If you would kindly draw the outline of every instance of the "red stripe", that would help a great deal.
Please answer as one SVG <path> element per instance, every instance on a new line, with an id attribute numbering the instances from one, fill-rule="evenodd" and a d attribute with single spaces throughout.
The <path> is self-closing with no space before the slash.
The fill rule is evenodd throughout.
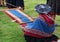
<path id="1" fill-rule="evenodd" d="M 23 23 L 23 24 L 20 25 L 25 28 L 27 25 L 27 23 Z"/>
<path id="2" fill-rule="evenodd" d="M 45 38 L 45 37 L 35 34 L 29 32 L 25 32 L 24 30 L 24 34 L 30 36 L 40 38 Z"/>

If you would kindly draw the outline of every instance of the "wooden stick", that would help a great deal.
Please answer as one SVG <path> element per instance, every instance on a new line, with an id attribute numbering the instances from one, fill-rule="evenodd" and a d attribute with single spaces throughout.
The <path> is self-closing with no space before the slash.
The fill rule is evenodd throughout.
<path id="1" fill-rule="evenodd" d="M 0 12 L 6 11 L 7 10 L 18 9 L 22 11 L 24 10 L 20 7 L 16 8 L 9 8 L 11 9 L 7 8 L 0 10 Z"/>

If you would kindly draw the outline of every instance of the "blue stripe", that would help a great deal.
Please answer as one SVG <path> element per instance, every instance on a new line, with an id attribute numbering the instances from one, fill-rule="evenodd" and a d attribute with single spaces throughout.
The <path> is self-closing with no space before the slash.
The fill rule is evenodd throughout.
<path id="1" fill-rule="evenodd" d="M 19 18 L 24 22 L 29 23 L 27 22 L 31 22 L 28 18 L 21 13 L 15 10 L 9 10 L 9 12 L 10 12 Z"/>

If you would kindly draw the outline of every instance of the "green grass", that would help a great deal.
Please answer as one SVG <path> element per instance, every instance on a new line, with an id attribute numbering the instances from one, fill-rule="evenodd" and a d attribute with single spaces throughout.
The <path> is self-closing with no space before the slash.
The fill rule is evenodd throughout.
<path id="1" fill-rule="evenodd" d="M 21 28 L 17 23 L 13 22 L 11 22 L 11 18 L 8 17 L 5 13 L 1 12 L 0 13 L 0 42 L 25 42 L 24 35 L 23 37 L 24 34 Z M 34 7 L 38 4 L 42 3 L 46 3 L 46 0 L 41 0 L 43 1 L 39 0 L 24 0 L 25 6 L 25 10 L 24 10 L 26 14 L 27 14 L 33 17 L 37 17 L 38 15 L 38 14 L 34 9 Z M 60 27 L 56 27 L 55 35 L 56 34 L 60 39 Z M 56 23 L 60 23 L 60 20 L 58 15 L 56 18 Z M 0 11 L 1 10 L 5 7 L 0 7 Z"/>
<path id="2" fill-rule="evenodd" d="M 19 25 L 15 23 L 12 23 L 10 18 L 6 15 L 0 12 L 1 13 L 0 16 L 0 42 L 24 42 L 24 40 L 23 33 L 21 28 L 19 28 Z"/>
<path id="3" fill-rule="evenodd" d="M 25 13 L 27 13 L 29 15 L 34 17 L 38 15 L 37 14 L 34 8 L 35 8 L 36 5 L 42 3 L 46 3 L 46 0 L 41 0 L 43 1 L 39 0 L 28 0 L 30 1 L 26 0 L 25 1 Z M 41 1 L 41 2 L 40 3 L 40 1 Z"/>

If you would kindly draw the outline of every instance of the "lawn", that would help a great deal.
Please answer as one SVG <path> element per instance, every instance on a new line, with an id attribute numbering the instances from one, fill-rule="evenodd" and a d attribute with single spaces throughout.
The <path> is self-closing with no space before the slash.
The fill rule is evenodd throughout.
<path id="1" fill-rule="evenodd" d="M 16 23 L 14 22 L 10 22 L 12 21 L 10 17 L 8 17 L 5 13 L 1 12 L 0 13 L 0 42 L 25 42 L 24 35 L 23 37 L 24 34 L 20 26 Z M 42 3 L 46 3 L 46 0 L 41 0 L 43 1 L 39 0 L 24 0 L 25 6 L 25 10 L 24 10 L 26 14 L 27 14 L 33 17 L 37 17 L 38 15 L 38 14 L 34 9 L 34 7 L 38 4 Z M 60 27 L 56 27 L 56 31 L 53 33 L 56 34 L 60 39 Z M 56 19 L 56 23 L 60 23 L 59 20 L 60 22 L 59 16 L 57 16 Z M 0 7 L 0 10 L 4 9 L 6 7 Z"/>

